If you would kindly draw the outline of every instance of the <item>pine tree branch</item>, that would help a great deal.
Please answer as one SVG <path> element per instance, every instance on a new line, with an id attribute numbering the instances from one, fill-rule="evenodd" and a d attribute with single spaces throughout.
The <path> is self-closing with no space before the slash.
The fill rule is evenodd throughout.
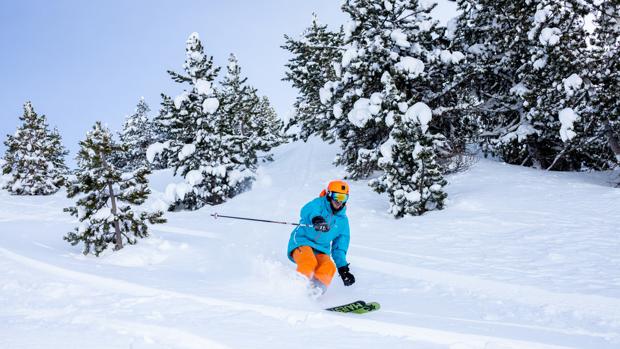
<path id="1" fill-rule="evenodd" d="M 431 97 L 424 100 L 424 103 L 429 104 L 438 99 L 442 97 L 451 91 L 462 83 L 467 80 L 468 77 L 472 75 L 473 74 L 466 74 L 466 75 L 462 77 L 458 80 L 453 82 L 449 85 L 447 86 L 440 92 Z"/>
<path id="2" fill-rule="evenodd" d="M 570 143 L 571 142 L 567 143 L 561 152 L 555 157 L 553 162 L 551 164 L 546 170 L 547 171 L 551 171 L 556 164 L 564 155 L 571 147 L 570 148 Z"/>

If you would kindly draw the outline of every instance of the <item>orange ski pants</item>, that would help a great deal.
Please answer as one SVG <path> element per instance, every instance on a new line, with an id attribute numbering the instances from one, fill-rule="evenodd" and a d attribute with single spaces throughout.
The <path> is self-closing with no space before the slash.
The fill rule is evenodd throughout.
<path id="1" fill-rule="evenodd" d="M 329 286 L 336 271 L 336 265 L 327 254 L 319 253 L 314 253 L 313 249 L 309 246 L 301 246 L 293 251 L 292 256 L 297 265 L 297 271 L 310 279 L 314 278 L 316 279 L 326 286 Z"/>

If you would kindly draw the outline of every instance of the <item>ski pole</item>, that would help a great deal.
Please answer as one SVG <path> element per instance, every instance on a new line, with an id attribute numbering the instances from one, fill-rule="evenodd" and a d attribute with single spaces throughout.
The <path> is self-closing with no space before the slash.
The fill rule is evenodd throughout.
<path id="1" fill-rule="evenodd" d="M 215 220 L 216 219 L 222 217 L 220 218 L 225 218 L 243 220 L 262 222 L 269 223 L 280 224 L 297 226 L 306 227 L 312 227 L 312 225 L 295 223 L 290 222 L 278 221 L 269 220 L 252 218 L 234 216 L 222 215 L 217 214 L 219 213 L 214 213 L 210 215 L 213 216 Z"/>

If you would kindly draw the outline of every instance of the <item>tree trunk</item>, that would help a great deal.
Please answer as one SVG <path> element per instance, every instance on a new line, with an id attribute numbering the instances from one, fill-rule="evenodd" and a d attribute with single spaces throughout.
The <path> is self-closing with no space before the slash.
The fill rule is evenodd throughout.
<path id="1" fill-rule="evenodd" d="M 618 136 L 614 134 L 610 127 L 608 130 L 608 142 L 609 146 L 614 153 L 615 155 L 617 160 L 620 161 L 620 141 Z"/>
<path id="2" fill-rule="evenodd" d="M 107 183 L 110 197 L 111 205 L 111 211 L 115 218 L 114 224 L 115 232 L 115 250 L 119 250 L 123 248 L 122 237 L 120 229 L 120 225 L 117 219 L 116 220 L 117 210 L 116 199 L 114 193 L 112 184 L 113 183 L 109 182 Z M 104 155 L 101 154 L 103 164 L 107 169 L 108 164 Z"/>
<path id="3" fill-rule="evenodd" d="M 114 222 L 115 232 L 115 250 L 119 250 L 123 248 L 122 239 L 120 228 L 120 224 L 116 218 Z M 110 193 L 111 207 L 112 214 L 116 217 L 117 212 L 116 199 L 114 195 L 112 184 L 113 183 L 108 183 L 109 193 Z"/>

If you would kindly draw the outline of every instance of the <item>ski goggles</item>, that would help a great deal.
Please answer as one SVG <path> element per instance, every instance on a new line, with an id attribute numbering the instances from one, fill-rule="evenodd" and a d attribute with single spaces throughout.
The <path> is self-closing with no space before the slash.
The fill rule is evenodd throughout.
<path id="1" fill-rule="evenodd" d="M 335 192 L 330 192 L 329 195 L 329 197 L 333 200 L 343 204 L 347 202 L 349 195 L 347 194 Z"/>

